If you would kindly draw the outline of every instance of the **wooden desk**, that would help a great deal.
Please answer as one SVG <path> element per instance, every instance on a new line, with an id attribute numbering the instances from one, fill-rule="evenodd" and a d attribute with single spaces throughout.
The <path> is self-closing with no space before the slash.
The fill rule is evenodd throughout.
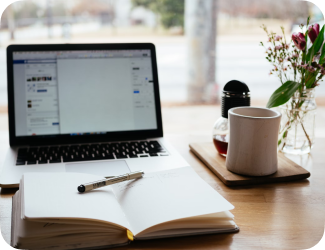
<path id="1" fill-rule="evenodd" d="M 201 177 L 236 207 L 232 211 L 235 216 L 235 221 L 240 228 L 240 232 L 235 234 L 209 235 L 146 241 L 132 242 L 129 246 L 117 248 L 121 250 L 128 249 L 242 249 L 259 249 L 307 249 L 317 244 L 324 233 L 325 211 L 325 139 L 318 139 L 312 154 L 301 157 L 289 157 L 311 172 L 311 177 L 307 180 L 286 183 L 270 184 L 255 186 L 248 186 L 232 188 L 226 186 L 189 151 L 188 143 L 210 141 L 210 136 L 166 136 L 169 140 L 178 150 Z M 0 197 L 0 223 L 2 232 L 6 241 L 10 242 L 11 198 L 17 189 L 13 190 L 1 190 Z M 5 139 L 5 144 L 9 140 Z M 0 146 L 0 150 L 5 147 Z M 2 151 L 0 157 L 4 155 Z"/>

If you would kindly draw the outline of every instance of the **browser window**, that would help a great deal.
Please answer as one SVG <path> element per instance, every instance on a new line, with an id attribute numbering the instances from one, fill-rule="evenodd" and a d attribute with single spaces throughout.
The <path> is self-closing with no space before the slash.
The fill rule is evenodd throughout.
<path id="1" fill-rule="evenodd" d="M 150 50 L 123 50 L 107 51 L 61 51 L 27 52 L 13 52 L 14 74 L 15 111 L 16 127 L 16 136 L 45 135 L 66 134 L 77 135 L 123 131 L 157 129 L 155 106 L 153 80 Z"/>

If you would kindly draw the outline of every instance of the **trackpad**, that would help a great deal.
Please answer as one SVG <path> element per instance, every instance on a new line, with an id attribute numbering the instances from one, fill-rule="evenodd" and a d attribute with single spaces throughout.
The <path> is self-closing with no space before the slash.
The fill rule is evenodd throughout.
<path id="1" fill-rule="evenodd" d="M 131 172 L 127 164 L 124 160 L 120 160 L 118 161 L 104 161 L 94 162 L 72 163 L 67 163 L 65 166 L 66 172 L 72 172 L 85 173 L 103 176 L 107 177 L 108 176 L 116 176 Z"/>

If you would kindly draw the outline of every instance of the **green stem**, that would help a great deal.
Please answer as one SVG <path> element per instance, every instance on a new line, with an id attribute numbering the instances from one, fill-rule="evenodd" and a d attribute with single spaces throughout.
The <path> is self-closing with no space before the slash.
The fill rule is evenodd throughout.
<path id="1" fill-rule="evenodd" d="M 288 121 L 284 127 L 284 129 L 280 132 L 281 134 L 283 130 L 282 139 L 281 139 L 277 142 L 280 142 L 280 140 L 284 139 L 287 137 L 289 129 L 291 128 L 291 124 L 298 118 L 300 119 L 299 123 L 300 123 L 307 139 L 309 144 L 310 149 L 312 145 L 312 144 L 311 140 L 305 128 L 299 113 L 300 112 L 295 110 L 299 110 L 305 101 L 306 100 L 299 100 L 295 103 L 293 99 L 291 102 L 291 111 L 288 111 L 287 115 L 288 119 Z M 282 151 L 286 144 L 286 143 L 285 140 L 281 149 Z M 303 96 L 302 91 L 300 91 L 300 98 L 304 97 Z"/>

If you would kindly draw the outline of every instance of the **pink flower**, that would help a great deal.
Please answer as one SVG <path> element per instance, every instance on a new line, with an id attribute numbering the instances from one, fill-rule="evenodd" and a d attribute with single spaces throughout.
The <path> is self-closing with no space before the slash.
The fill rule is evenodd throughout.
<path id="1" fill-rule="evenodd" d="M 280 56 L 278 59 L 279 62 L 283 62 L 283 60 Z"/>
<path id="2" fill-rule="evenodd" d="M 298 32 L 300 33 L 293 33 L 292 35 L 292 39 L 296 47 L 300 50 L 304 50 L 306 45 L 306 42 L 305 37 L 302 33 Z"/>
<path id="3" fill-rule="evenodd" d="M 271 50 L 271 47 L 268 47 L 268 50 Z"/>
<path id="4" fill-rule="evenodd" d="M 298 54 L 294 54 L 293 53 L 292 58 L 298 58 L 299 55 Z"/>
<path id="5" fill-rule="evenodd" d="M 322 69 L 320 73 L 323 75 L 325 75 L 325 69 Z"/>
<path id="6" fill-rule="evenodd" d="M 279 50 L 282 49 L 283 46 L 281 45 L 277 45 L 279 46 L 275 46 L 275 50 Z"/>
<path id="7" fill-rule="evenodd" d="M 275 41 L 280 41 L 282 38 L 283 37 L 278 35 L 276 36 L 275 37 Z"/>
<path id="8" fill-rule="evenodd" d="M 305 69 L 307 69 L 308 65 L 309 64 L 301 64 L 301 68 L 302 67 Z"/>
<path id="9" fill-rule="evenodd" d="M 270 39 L 269 37 L 268 42 L 271 42 L 271 38 Z"/>
<path id="10" fill-rule="evenodd" d="M 310 39 L 312 42 L 313 43 L 314 43 L 319 33 L 319 24 L 316 23 L 316 24 L 310 26 L 308 30 L 308 35 Z"/>
<path id="11" fill-rule="evenodd" d="M 285 44 L 285 49 L 289 49 L 289 44 Z"/>
<path id="12" fill-rule="evenodd" d="M 296 63 L 292 63 L 292 66 L 295 67 L 298 65 Z"/>
<path id="13" fill-rule="evenodd" d="M 315 70 L 313 67 L 309 66 L 308 69 L 308 71 L 312 73 L 316 71 Z"/>

